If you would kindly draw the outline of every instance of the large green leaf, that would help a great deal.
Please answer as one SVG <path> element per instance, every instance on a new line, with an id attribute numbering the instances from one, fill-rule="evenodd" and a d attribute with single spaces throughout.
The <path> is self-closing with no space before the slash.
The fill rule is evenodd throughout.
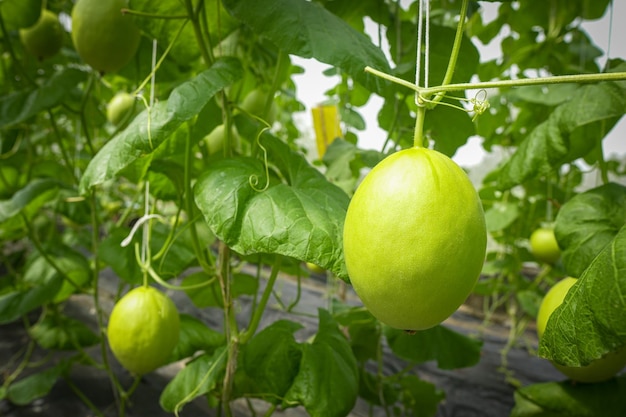
<path id="1" fill-rule="evenodd" d="M 569 381 L 561 382 L 550 382 L 530 385 L 517 390 L 515 394 L 515 405 L 511 413 L 510 417 L 623 417 L 626 413 L 626 375 L 602 383 L 586 384 L 573 384 Z"/>
<path id="2" fill-rule="evenodd" d="M 552 314 L 548 320 L 545 332 L 539 344 L 539 355 L 567 366 L 584 366 L 608 353 L 618 349 L 626 344 L 626 271 L 626 226 L 624 226 L 610 243 L 606 245 L 569 291 L 563 302 Z"/>
<path id="3" fill-rule="evenodd" d="M 341 68 L 372 91 L 382 92 L 387 83 L 363 71 L 366 65 L 390 73 L 389 65 L 383 53 L 362 33 L 354 29 L 347 23 L 318 4 L 305 0 L 225 0 L 224 4 L 228 11 L 249 26 L 256 32 L 267 37 L 281 49 L 288 53 L 307 58 L 314 58 L 322 62 Z"/>
<path id="4" fill-rule="evenodd" d="M 177 413 L 188 403 L 199 396 L 204 395 L 210 392 L 215 388 L 222 377 L 227 363 L 227 350 L 225 346 L 216 350 L 213 355 L 203 354 L 195 358 L 186 365 L 166 386 L 160 396 L 160 405 L 164 410 Z"/>
<path id="5" fill-rule="evenodd" d="M 385 326 L 384 332 L 390 347 L 397 356 L 406 360 L 417 363 L 421 363 L 436 359 L 439 369 L 453 369 L 472 366 L 479 362 L 482 342 L 463 335 L 440 325 L 432 328 L 411 334 Z"/>
<path id="6" fill-rule="evenodd" d="M 303 156 L 290 150 L 287 145 L 270 135 L 263 135 L 261 143 L 267 150 L 268 160 L 279 172 L 284 182 L 271 175 L 268 189 L 260 190 L 268 180 L 262 162 L 249 158 L 234 158 L 215 161 L 200 177 L 194 188 L 195 200 L 207 223 L 215 235 L 241 254 L 270 253 L 280 254 L 313 263 L 331 271 L 343 278 L 347 278 L 342 249 L 342 239 L 343 223 L 349 200 L 348 196 L 340 189 L 331 183 L 305 160 Z M 253 178 L 260 178 L 260 183 L 256 188 L 250 184 Z"/>
<path id="7" fill-rule="evenodd" d="M 127 128 L 112 139 L 100 150 L 90 162 L 80 182 L 80 193 L 85 193 L 87 189 L 113 178 L 136 161 L 144 159 L 150 160 L 153 152 L 163 143 L 185 122 L 198 114 L 211 98 L 219 91 L 241 77 L 242 70 L 238 60 L 228 58 L 216 62 L 212 67 L 198 74 L 195 78 L 180 85 L 174 89 L 167 100 L 156 103 L 150 111 L 146 110 L 139 114 Z"/>
<path id="8" fill-rule="evenodd" d="M 563 263 L 569 275 L 575 277 L 579 277 L 592 261 L 609 242 L 611 242 L 626 222 L 626 186 L 614 183 L 609 183 L 574 196 L 562 206 L 556 218 L 555 231 L 556 238 L 563 250 L 562 255 Z"/>
<path id="9" fill-rule="evenodd" d="M 16 125 L 45 110 L 52 108 L 61 103 L 70 91 L 78 84 L 86 79 L 87 73 L 77 68 L 71 67 L 66 67 L 52 75 L 44 81 L 42 85 L 15 92 L 4 97 L 0 98 L 0 129 Z"/>
<path id="10" fill-rule="evenodd" d="M 358 370 L 356 360 L 352 353 L 349 343 L 327 310 L 319 309 L 319 329 L 312 344 L 302 344 L 302 357 L 299 371 L 293 383 L 283 401 L 283 406 L 303 405 L 311 417 L 344 417 L 354 408 L 358 393 Z"/>
<path id="11" fill-rule="evenodd" d="M 273 323 L 253 337 L 247 345 L 243 345 L 238 358 L 239 364 L 235 378 L 235 389 L 236 395 L 240 395 L 260 397 L 271 403 L 279 404 L 291 386 L 298 372 L 303 351 L 294 338 L 294 333 L 304 326 L 292 321 L 280 320 Z"/>
<path id="12" fill-rule="evenodd" d="M 547 120 L 534 128 L 511 157 L 500 169 L 498 177 L 502 188 L 509 188 L 539 175 L 547 174 L 564 164 L 584 156 L 598 144 L 620 117 L 626 113 L 626 95 L 623 88 L 614 83 L 583 85 L 572 94 L 570 100 L 556 107 Z"/>
<path id="13" fill-rule="evenodd" d="M 58 379 L 69 367 L 69 361 L 62 361 L 52 367 L 37 373 L 30 375 L 11 384 L 6 391 L 6 398 L 15 405 L 26 405 L 36 399 L 47 395 L 53 387 Z"/>

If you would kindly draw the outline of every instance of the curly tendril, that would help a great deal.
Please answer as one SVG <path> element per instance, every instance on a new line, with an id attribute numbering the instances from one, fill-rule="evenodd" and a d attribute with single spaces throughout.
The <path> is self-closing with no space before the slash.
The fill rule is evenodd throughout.
<path id="1" fill-rule="evenodd" d="M 262 192 L 266 190 L 269 186 L 269 167 L 266 148 L 260 143 L 260 139 L 262 134 L 266 131 L 270 129 L 269 125 L 265 124 L 268 125 L 260 131 L 256 138 L 257 145 L 262 149 L 263 153 L 264 166 L 265 170 L 266 182 L 265 186 L 261 188 L 257 187 L 260 181 L 258 176 L 256 174 L 252 174 L 249 178 L 249 184 L 254 190 L 258 192 Z"/>
<path id="2" fill-rule="evenodd" d="M 487 91 L 484 89 L 480 89 L 482 90 L 477 91 L 474 98 L 470 99 L 470 103 L 471 103 L 473 107 L 472 109 L 474 113 L 472 120 L 473 121 L 479 116 L 489 109 L 490 105 L 487 99 Z"/>

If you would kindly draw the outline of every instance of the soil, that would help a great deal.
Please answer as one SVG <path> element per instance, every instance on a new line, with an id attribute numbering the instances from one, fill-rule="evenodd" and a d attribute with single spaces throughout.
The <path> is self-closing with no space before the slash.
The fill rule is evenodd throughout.
<path id="1" fill-rule="evenodd" d="M 480 362 L 473 367 L 448 371 L 437 368 L 436 363 L 429 362 L 419 366 L 416 371 L 421 379 L 431 382 L 445 392 L 446 398 L 439 406 L 437 417 L 504 417 L 509 415 L 514 404 L 513 395 L 516 383 L 521 385 L 564 379 L 550 363 L 533 355 L 538 344 L 532 326 L 508 349 L 506 373 L 502 369 L 502 352 L 508 342 L 510 329 L 505 317 L 501 316 L 487 327 L 476 306 L 481 303 L 473 299 L 457 311 L 444 325 L 459 332 L 478 337 L 484 342 Z M 49 394 L 25 406 L 17 406 L 5 400 L 0 401 L 0 416 L 13 417 L 57 417 L 61 416 L 88 417 L 96 415 L 76 394 L 74 387 L 79 387 L 84 396 L 106 417 L 117 416 L 116 401 L 108 378 L 103 371 L 90 366 L 74 365 L 68 379 L 59 379 Z M 182 367 L 183 363 L 173 363 L 143 377 L 126 412 L 127 417 L 158 417 L 173 416 L 160 408 L 158 399 L 163 388 Z M 291 320 L 298 319 L 312 335 L 317 326 L 317 308 L 328 306 L 328 287 L 321 275 L 316 278 L 303 280 L 302 295 L 296 311 L 312 315 L 287 315 Z M 26 346 L 29 337 L 20 321 L 0 326 L 0 371 L 2 380 L 7 374 L 6 365 L 13 356 Z M 97 329 L 92 296 L 75 295 L 66 303 L 65 312 Z M 192 314 L 217 329 L 221 328 L 219 315 L 210 309 L 196 310 L 184 292 L 169 292 L 181 312 Z M 109 270 L 105 270 L 101 279 L 100 302 L 106 312 L 111 310 L 119 281 Z M 202 398 L 184 406 L 180 416 L 216 416 L 216 411 L 210 408 Z M 279 277 L 276 290 L 285 301 L 296 298 L 296 285 L 291 277 Z M 261 327 L 287 316 L 278 306 L 278 302 L 273 298 L 262 320 Z M 404 368 L 406 363 L 394 356 L 386 347 L 384 355 L 384 371 L 391 373 Z M 385 415 L 375 410 L 372 415 L 366 403 L 359 401 L 349 416 L 357 417 Z M 132 378 L 111 358 L 113 369 L 126 387 L 131 386 Z M 275 416 L 307 416 L 303 407 L 274 412 Z M 245 402 L 234 402 L 234 412 L 239 417 L 252 416 Z M 345 299 L 350 303 L 358 304 L 358 298 L 347 288 L 343 288 Z M 32 360 L 48 358 L 49 352 L 36 350 Z M 263 414 L 265 403 L 253 401 L 258 416 Z M 249 306 L 245 299 L 240 307 L 240 315 L 245 318 Z M 87 352 L 95 358 L 100 357 L 100 347 L 96 346 Z M 61 360 L 69 354 L 55 353 L 50 364 Z"/>

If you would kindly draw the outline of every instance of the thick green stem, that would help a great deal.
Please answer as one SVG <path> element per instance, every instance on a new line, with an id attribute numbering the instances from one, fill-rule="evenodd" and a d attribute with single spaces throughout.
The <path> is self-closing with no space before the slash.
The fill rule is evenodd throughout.
<path id="1" fill-rule="evenodd" d="M 424 142 L 423 133 L 425 116 L 426 112 L 426 108 L 424 106 L 418 105 L 416 116 L 415 128 L 414 133 L 414 147 L 424 147 Z"/>
<path id="2" fill-rule="evenodd" d="M 448 65 L 442 82 L 442 86 L 450 84 L 453 76 L 462 43 L 465 23 L 468 5 L 468 0 L 463 0 L 459 17 L 459 20 L 453 45 Z M 442 100 L 444 94 L 443 92 L 438 94 L 432 101 L 436 103 Z"/>
<path id="3" fill-rule="evenodd" d="M 438 86 L 420 89 L 420 95 L 428 95 L 441 92 L 483 89 L 494 88 L 520 87 L 525 86 L 576 83 L 601 82 L 606 81 L 619 81 L 626 80 L 626 72 L 616 72 L 614 73 L 583 74 L 556 76 L 540 77 L 524 79 L 469 83 L 450 84 L 446 86 Z"/>
<path id="4" fill-rule="evenodd" d="M 569 75 L 541 77 L 523 79 L 468 83 L 449 84 L 445 86 L 436 86 L 425 88 L 419 87 L 412 83 L 374 69 L 366 66 L 365 71 L 411 89 L 423 97 L 442 92 L 486 89 L 493 88 L 502 88 L 541 85 L 561 84 L 570 83 L 582 83 L 612 81 L 621 81 L 626 80 L 626 72 Z"/>

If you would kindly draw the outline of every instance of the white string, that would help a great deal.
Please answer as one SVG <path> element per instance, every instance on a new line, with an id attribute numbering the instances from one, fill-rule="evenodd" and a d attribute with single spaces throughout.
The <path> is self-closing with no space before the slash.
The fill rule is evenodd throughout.
<path id="1" fill-rule="evenodd" d="M 424 62 L 424 87 L 428 88 L 429 82 L 429 48 L 430 38 L 429 34 L 430 30 L 430 0 L 420 0 L 418 15 L 417 45 L 416 58 L 416 66 L 415 83 L 419 86 L 421 81 L 422 63 L 421 57 L 422 47 L 422 37 L 425 36 L 425 42 L 424 53 L 425 57 Z M 417 92 L 415 95 L 415 101 L 419 106 L 419 96 Z M 425 27 L 424 29 L 423 22 L 425 19 Z"/>
<path id="2" fill-rule="evenodd" d="M 610 56 L 611 44 L 613 29 L 613 17 L 614 13 L 613 1 L 611 0 L 609 3 L 609 32 L 607 48 L 606 54 L 607 58 L 607 62 L 605 66 L 607 71 L 609 70 L 610 62 Z"/>
<path id="3" fill-rule="evenodd" d="M 421 0 L 418 9 L 418 24 L 416 60 L 416 65 L 415 84 L 419 86 L 421 81 L 420 79 L 421 71 L 421 50 L 423 27 L 422 29 L 423 11 L 423 0 Z M 416 95 L 416 103 L 417 101 L 417 93 Z"/>
<path id="4" fill-rule="evenodd" d="M 425 8 L 425 69 L 424 67 L 425 79 L 424 83 L 425 88 L 429 88 L 429 59 L 430 27 L 430 0 L 423 0 Z"/>

